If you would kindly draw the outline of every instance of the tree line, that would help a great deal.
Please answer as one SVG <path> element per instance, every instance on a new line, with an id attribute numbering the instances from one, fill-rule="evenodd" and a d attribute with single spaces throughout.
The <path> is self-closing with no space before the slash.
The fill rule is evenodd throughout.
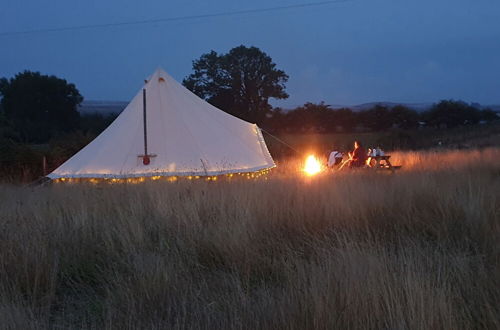
<path id="1" fill-rule="evenodd" d="M 491 122 L 500 119 L 495 111 L 488 109 L 480 109 L 462 101 L 443 100 L 424 111 L 418 112 L 403 105 L 398 105 L 391 107 L 378 104 L 369 109 L 361 111 L 354 111 L 348 108 L 334 109 L 322 102 L 318 104 L 309 103 L 288 111 L 278 108 L 271 110 L 262 125 L 275 132 L 300 133 L 367 132 L 378 132 L 393 129 L 413 129 L 421 127 L 447 128 Z"/>

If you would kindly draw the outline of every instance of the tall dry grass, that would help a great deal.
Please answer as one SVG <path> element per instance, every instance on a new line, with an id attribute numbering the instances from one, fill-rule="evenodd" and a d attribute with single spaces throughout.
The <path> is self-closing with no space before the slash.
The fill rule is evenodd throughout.
<path id="1" fill-rule="evenodd" d="M 7 329 L 47 328 L 242 329 L 445 329 L 500 328 L 500 149 L 482 151 L 394 154 L 394 162 L 405 166 L 395 174 L 367 171 L 330 172 L 309 180 L 300 174 L 297 161 L 281 165 L 265 179 L 258 180 L 150 182 L 138 185 L 56 185 L 33 189 L 4 185 L 0 187 L 0 327 Z"/>

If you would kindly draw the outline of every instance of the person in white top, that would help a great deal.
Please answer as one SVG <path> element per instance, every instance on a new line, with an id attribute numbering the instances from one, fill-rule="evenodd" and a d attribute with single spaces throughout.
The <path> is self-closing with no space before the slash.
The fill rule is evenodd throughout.
<path id="1" fill-rule="evenodd" d="M 328 161 L 328 167 L 332 167 L 341 163 L 343 158 L 342 152 L 336 151 L 335 150 L 331 152 Z"/>

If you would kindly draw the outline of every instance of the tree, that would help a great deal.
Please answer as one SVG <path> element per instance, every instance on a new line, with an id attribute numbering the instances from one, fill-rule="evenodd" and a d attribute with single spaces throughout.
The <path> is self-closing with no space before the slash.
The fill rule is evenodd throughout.
<path id="1" fill-rule="evenodd" d="M 343 108 L 335 110 L 323 102 L 317 104 L 308 102 L 301 106 L 286 112 L 279 108 L 272 109 L 270 117 L 265 123 L 267 127 L 275 131 L 282 130 L 292 132 L 349 132 L 354 130 L 358 123 L 357 114 L 347 108 Z"/>
<path id="2" fill-rule="evenodd" d="M 385 106 L 377 104 L 371 109 L 363 111 L 359 114 L 360 122 L 366 127 L 374 131 L 379 131 L 386 130 L 392 127 L 393 123 L 393 118 L 389 109 Z"/>
<path id="3" fill-rule="evenodd" d="M 52 137 L 62 133 L 71 131 L 78 127 L 80 115 L 76 107 L 84 100 L 74 85 L 54 76 L 42 75 L 38 72 L 25 71 L 8 80 L 4 78 L 0 80 L 0 94 L 2 98 L 0 103 L 5 117 L 18 133 L 24 142 L 46 142 Z"/>
<path id="4" fill-rule="evenodd" d="M 286 125 L 295 131 L 318 132 L 324 132 L 330 129 L 332 124 L 334 123 L 333 118 L 334 112 L 329 106 L 323 102 L 316 104 L 308 102 L 302 106 L 288 112 L 286 118 Z"/>
<path id="5" fill-rule="evenodd" d="M 359 123 L 358 122 L 358 114 L 352 111 L 351 109 L 347 108 L 340 108 L 342 109 L 335 110 L 334 119 L 337 127 L 335 129 L 336 131 L 339 127 L 342 131 L 349 132 L 353 132 L 356 127 Z"/>
<path id="6" fill-rule="evenodd" d="M 499 114 L 496 112 L 488 108 L 481 111 L 480 112 L 480 116 L 481 120 L 488 122 L 499 120 Z"/>
<path id="7" fill-rule="evenodd" d="M 79 127 L 82 132 L 97 136 L 109 126 L 118 116 L 118 114 L 114 113 L 107 114 L 103 114 L 97 112 L 91 113 L 82 114 L 80 118 L 80 123 Z"/>
<path id="8" fill-rule="evenodd" d="M 443 126 L 446 127 L 453 127 L 468 124 L 475 124 L 479 122 L 481 115 L 479 110 L 461 101 L 443 100 L 436 104 L 429 110 L 422 114 L 423 119 L 431 125 L 439 127 Z"/>
<path id="9" fill-rule="evenodd" d="M 277 132 L 286 130 L 288 128 L 287 121 L 287 114 L 282 108 L 276 107 L 271 110 L 266 119 L 264 124 L 261 123 L 262 127 L 265 127 L 267 131 Z"/>
<path id="10" fill-rule="evenodd" d="M 256 47 L 246 47 L 242 45 L 232 49 L 226 54 L 219 54 L 214 51 L 203 55 L 193 62 L 194 73 L 184 79 L 183 84 L 193 92 L 213 105 L 231 114 L 251 122 L 262 122 L 271 109 L 269 98 L 284 99 L 289 96 L 285 91 L 285 84 L 289 78 L 284 71 L 276 69 L 276 65 L 268 55 Z"/>
<path id="11" fill-rule="evenodd" d="M 392 118 L 392 122 L 399 128 L 406 129 L 414 128 L 418 126 L 418 122 L 419 116 L 418 112 L 407 107 L 403 105 L 397 105 L 390 109 L 390 114 Z"/>

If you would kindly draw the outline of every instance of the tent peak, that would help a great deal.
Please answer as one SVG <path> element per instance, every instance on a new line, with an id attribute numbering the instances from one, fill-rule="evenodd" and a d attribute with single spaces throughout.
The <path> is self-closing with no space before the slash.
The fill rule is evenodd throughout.
<path id="1" fill-rule="evenodd" d="M 164 82 L 168 80 L 174 80 L 163 68 L 159 67 L 146 79 L 145 78 L 145 82 L 146 84 L 154 80 L 154 81 L 159 82 Z"/>

